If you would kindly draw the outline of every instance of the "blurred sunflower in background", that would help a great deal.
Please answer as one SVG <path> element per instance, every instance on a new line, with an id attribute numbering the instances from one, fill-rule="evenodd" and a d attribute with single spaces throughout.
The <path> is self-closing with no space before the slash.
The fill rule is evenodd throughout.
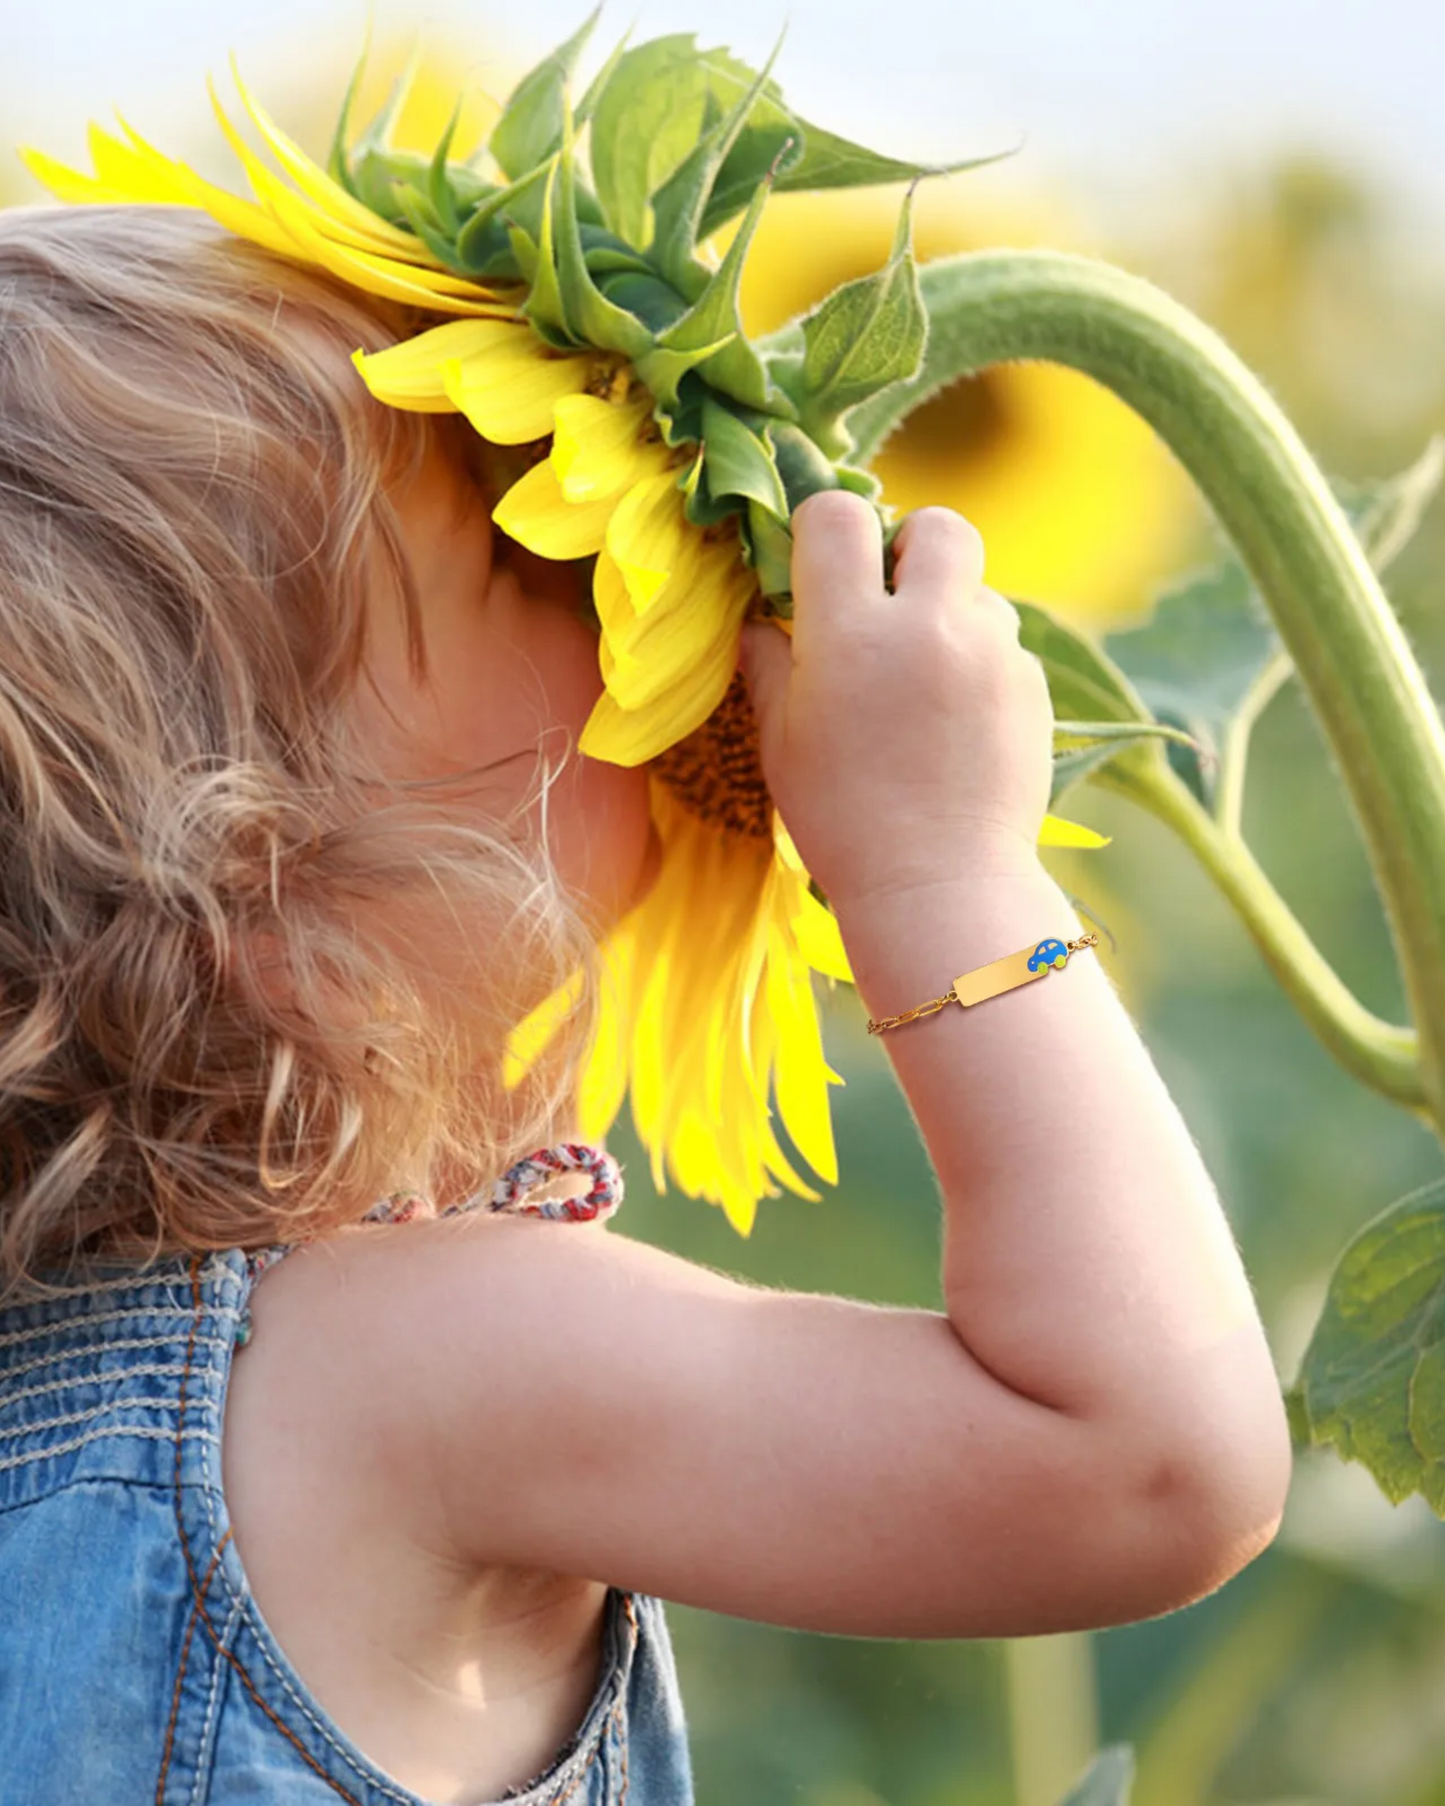
<path id="1" fill-rule="evenodd" d="M 882 499 L 900 513 L 933 503 L 967 515 L 985 538 L 989 586 L 1102 632 L 1147 613 L 1157 588 L 1187 555 L 1200 530 L 1201 505 L 1182 469 L 1149 427 L 1111 393 L 1080 373 L 1053 364 L 1003 363 L 954 383 L 913 412 L 870 461 L 882 484 Z M 742 281 L 741 310 L 749 335 L 766 335 L 814 305 L 839 284 L 876 269 L 889 252 L 897 200 L 887 191 L 782 193 L 769 204 L 753 243 Z M 928 183 L 918 192 L 913 239 L 920 263 L 967 250 L 1036 246 L 1101 255 L 1061 200 L 1043 195 L 983 199 L 967 172 Z M 715 241 L 720 252 L 731 239 L 729 231 Z"/>
<path id="2" fill-rule="evenodd" d="M 926 334 L 911 234 L 913 196 L 828 196 L 858 225 L 879 222 L 874 251 L 860 235 L 800 252 L 797 221 L 770 229 L 816 286 L 801 294 L 746 261 L 780 189 L 901 183 L 936 173 L 874 154 L 796 118 L 763 74 L 679 35 L 617 52 L 574 109 L 568 81 L 591 22 L 498 102 L 477 90 L 459 107 L 454 87 L 417 59 L 364 132 L 350 129 L 364 90 L 354 77 L 324 169 L 236 81 L 261 157 L 212 92 L 219 123 L 253 190 L 249 201 L 207 182 L 120 122 L 119 134 L 91 128 L 92 175 L 28 152 L 30 170 L 64 201 L 196 205 L 239 234 L 434 317 L 393 349 L 355 360 L 371 393 L 391 407 L 463 414 L 490 445 L 517 447 L 517 475 L 494 511 L 498 528 L 544 558 L 590 561 L 604 691 L 581 739 L 582 754 L 647 770 L 662 854 L 654 886 L 605 940 L 602 1024 L 579 1084 L 577 1134 L 600 1139 L 627 1100 L 655 1182 L 719 1204 L 743 1235 L 777 1185 L 818 1200 L 773 1132 L 771 1096 L 798 1154 L 824 1182 L 838 1182 L 827 1086 L 843 1082 L 825 1061 L 811 974 L 851 978 L 836 921 L 816 891 L 767 793 L 736 649 L 742 621 L 774 597 L 788 614 L 788 515 L 807 492 L 841 484 L 900 507 L 940 498 L 964 507 L 990 537 L 990 579 L 1049 568 L 1070 596 L 1097 595 L 1073 524 L 1049 534 L 1071 557 L 1030 565 L 986 510 L 1049 479 L 1051 449 L 1070 439 L 1078 473 L 1125 466 L 1128 434 L 1100 403 L 1009 400 L 1011 372 L 974 383 L 974 434 L 960 433 L 945 462 L 978 471 L 970 499 L 922 492 L 940 460 L 931 425 L 888 446 L 876 474 L 847 466 L 844 416 L 859 400 L 916 370 Z M 777 321 L 805 312 L 817 343 L 804 359 L 754 346 L 744 312 L 763 294 Z M 515 1083 L 576 1004 L 565 986 L 514 1031 L 507 1072 Z M 1136 448 L 1127 467 L 1133 505 L 1158 515 L 1164 464 Z M 1047 816 L 1041 845 L 1101 845 L 1093 831 Z M 1095 495 L 1097 531 L 1084 542 L 1101 565 L 1110 506 Z M 927 228 L 926 246 L 959 249 L 958 235 Z M 576 134 L 590 124 L 588 165 L 577 158 Z"/>

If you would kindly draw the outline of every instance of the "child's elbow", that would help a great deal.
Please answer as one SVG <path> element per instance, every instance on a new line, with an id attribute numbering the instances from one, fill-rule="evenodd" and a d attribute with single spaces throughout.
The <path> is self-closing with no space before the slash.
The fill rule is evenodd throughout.
<path id="1" fill-rule="evenodd" d="M 1237 1435 L 1226 1445 L 1158 1457 L 1147 1472 L 1143 1505 L 1150 1527 L 1151 1546 L 1155 1549 L 1154 1578 L 1163 1596 L 1149 1616 L 1179 1609 L 1213 1593 L 1260 1556 L 1275 1539 L 1283 1518 L 1292 1470 L 1292 1453 L 1287 1425 L 1281 1409 L 1278 1423 L 1256 1424 L 1249 1435 Z"/>

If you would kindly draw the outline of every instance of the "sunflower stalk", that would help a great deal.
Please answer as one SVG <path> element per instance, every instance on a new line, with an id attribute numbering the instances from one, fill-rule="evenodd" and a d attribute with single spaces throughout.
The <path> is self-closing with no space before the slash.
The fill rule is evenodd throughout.
<path id="1" fill-rule="evenodd" d="M 1349 994 L 1264 877 L 1237 831 L 1237 762 L 1228 825 L 1212 820 L 1173 774 L 1158 747 L 1134 747 L 1100 769 L 1097 779 L 1153 812 L 1185 840 L 1233 906 L 1306 1020 L 1348 1070 L 1384 1095 L 1417 1109 L 1445 1144 L 1445 730 L 1413 651 L 1345 514 L 1293 428 L 1259 381 L 1208 327 L 1152 284 L 1105 264 L 1065 253 L 1008 251 L 964 255 L 928 265 L 919 279 L 931 325 L 924 366 L 912 381 L 860 408 L 853 419 L 853 457 L 866 462 L 896 423 L 948 383 L 1009 359 L 1042 359 L 1078 369 L 1114 391 L 1155 429 L 1196 481 L 1242 558 L 1271 614 L 1343 776 L 1384 903 L 1416 1032 L 1380 1023 Z"/>

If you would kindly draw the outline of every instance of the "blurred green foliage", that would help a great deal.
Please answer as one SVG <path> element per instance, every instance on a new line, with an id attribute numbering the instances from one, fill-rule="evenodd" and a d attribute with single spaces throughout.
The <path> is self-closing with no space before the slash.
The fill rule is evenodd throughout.
<path id="1" fill-rule="evenodd" d="M 1135 1806 L 1445 1806 L 1445 1532 L 1418 1498 L 1393 1509 L 1364 1472 L 1316 1450 L 1302 1457 L 1278 1542 L 1221 1593 L 1168 1617 L 1093 1636 L 1101 1740 L 1136 1746 Z M 1283 1383 L 1292 1380 L 1339 1250 L 1366 1219 L 1439 1172 L 1439 1147 L 1419 1124 L 1345 1075 L 1296 1016 L 1225 903 L 1170 833 L 1118 799 L 1084 785 L 1070 797 L 1070 814 L 1115 837 L 1102 853 L 1045 855 L 1060 882 L 1118 934 L 1119 953 L 1104 956 L 1217 1181 L 1255 1286 Z M 1350 170 L 1298 157 L 1208 196 L 1185 195 L 1167 234 L 1107 254 L 1166 288 L 1217 328 L 1270 387 L 1330 475 L 1363 481 L 1400 471 L 1445 422 L 1445 270 Z M 999 1643 L 897 1643 L 812 1636 L 670 1607 L 702 1806 L 792 1801 L 804 1806 L 1017 1806 Z M 790 1196 L 763 1203 L 752 1239 L 740 1242 L 717 1212 L 654 1191 L 625 1117 L 609 1138 L 627 1173 L 626 1232 L 756 1282 L 939 1308 L 939 1204 L 927 1157 L 880 1043 L 865 1036 L 857 1000 L 842 986 L 824 1001 L 826 1046 L 848 1085 L 833 1096 L 843 1184 L 816 1206 Z M 1257 727 L 1244 812 L 1245 838 L 1321 950 L 1369 1009 L 1402 1022 L 1405 1008 L 1372 878 L 1326 748 L 1293 682 L 1274 699 Z M 1436 506 L 1389 574 L 1388 590 L 1436 690 L 1445 655 L 1445 506 Z"/>

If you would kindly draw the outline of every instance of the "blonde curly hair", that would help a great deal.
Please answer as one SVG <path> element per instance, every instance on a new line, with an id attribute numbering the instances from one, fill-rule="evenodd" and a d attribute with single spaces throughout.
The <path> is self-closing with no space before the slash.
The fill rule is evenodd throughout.
<path id="1" fill-rule="evenodd" d="M 597 937 L 541 850 L 499 825 L 495 834 L 444 823 L 414 787 L 387 781 L 349 727 L 346 703 L 365 676 L 364 600 L 379 568 L 394 577 L 415 669 L 424 669 L 415 590 L 385 487 L 460 423 L 383 408 L 365 393 L 349 354 L 383 348 L 426 321 L 227 235 L 188 208 L 24 207 L 0 215 L 0 1299 L 28 1294 L 93 1257 L 143 1262 L 171 1253 L 306 1239 L 353 1221 L 402 1182 L 432 1187 L 442 1174 L 483 1182 L 565 1129 L 596 1023 Z M 490 1025 L 484 1043 L 461 1031 L 434 974 L 414 963 L 406 936 L 366 933 L 371 911 L 397 903 L 441 912 L 470 951 L 468 1022 Z M 571 1013 L 526 1081 L 504 1091 L 498 1062 L 504 1032 L 538 1001 L 577 976 Z M 529 807 L 556 776 L 541 770 Z"/>

